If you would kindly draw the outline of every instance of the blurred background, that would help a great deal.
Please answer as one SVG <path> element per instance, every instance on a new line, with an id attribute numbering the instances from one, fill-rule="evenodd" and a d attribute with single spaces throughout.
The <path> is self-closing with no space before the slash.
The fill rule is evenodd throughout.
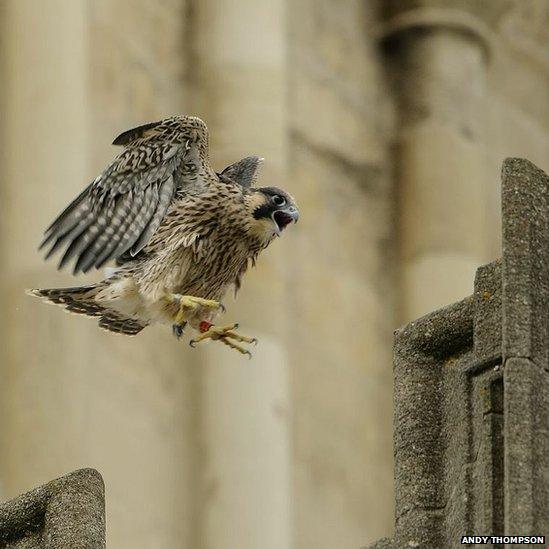
<path id="1" fill-rule="evenodd" d="M 549 170 L 549 4 L 544 0 L 385 0 L 0 0 L 1 103 L 0 222 L 1 283 L 0 412 L 0 497 L 4 500 L 85 465 L 99 469 L 106 483 L 108 547 L 126 549 L 324 549 L 357 548 L 392 532 L 393 510 L 391 345 L 395 327 L 471 293 L 475 268 L 500 256 L 499 169 L 505 156 L 522 156 Z M 266 157 L 260 183 L 288 188 L 300 204 L 301 220 L 263 254 L 256 269 L 247 275 L 237 303 L 227 298 L 227 321 L 240 320 L 242 331 L 261 340 L 251 362 L 215 343 L 193 350 L 172 338 L 170 328 L 150 328 L 134 339 L 100 331 L 93 320 L 70 315 L 25 296 L 24 288 L 74 285 L 101 277 L 99 272 L 77 280 L 43 261 L 36 247 L 47 224 L 117 154 L 111 139 L 128 128 L 178 113 L 202 116 L 210 128 L 213 163 L 217 170 L 251 153 Z"/>

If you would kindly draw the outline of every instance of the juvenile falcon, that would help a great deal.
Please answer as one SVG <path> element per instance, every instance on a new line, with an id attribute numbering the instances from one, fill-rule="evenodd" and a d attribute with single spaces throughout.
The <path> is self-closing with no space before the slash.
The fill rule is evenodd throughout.
<path id="1" fill-rule="evenodd" d="M 101 328 L 133 336 L 152 323 L 171 324 L 175 335 L 180 338 L 187 323 L 200 333 L 190 344 L 209 339 L 220 341 L 242 353 L 250 354 L 244 345 L 256 340 L 236 333 L 237 325 L 217 326 L 212 322 L 223 307 L 220 301 L 230 287 L 240 289 L 241 279 L 249 264 L 254 264 L 259 253 L 292 222 L 296 222 L 299 215 L 293 197 L 277 187 L 254 187 L 262 158 L 247 157 L 217 173 L 209 165 L 208 128 L 198 117 L 176 116 L 125 131 L 112 142 L 125 148 L 122 153 L 85 189 L 78 195 L 46 230 L 41 248 L 49 246 L 46 259 L 59 249 L 64 249 L 59 268 L 74 260 L 74 274 L 101 267 L 113 259 L 116 263 L 109 276 L 96 284 L 72 288 L 30 290 L 32 294 L 62 306 L 71 312 L 97 317 Z"/>

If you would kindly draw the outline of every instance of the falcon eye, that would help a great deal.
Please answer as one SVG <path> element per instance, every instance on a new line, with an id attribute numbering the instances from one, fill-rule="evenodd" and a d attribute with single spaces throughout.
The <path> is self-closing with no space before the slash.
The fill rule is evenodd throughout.
<path id="1" fill-rule="evenodd" d="M 279 195 L 274 195 L 272 198 L 273 203 L 278 206 L 282 206 L 285 205 L 286 201 L 285 198 Z"/>

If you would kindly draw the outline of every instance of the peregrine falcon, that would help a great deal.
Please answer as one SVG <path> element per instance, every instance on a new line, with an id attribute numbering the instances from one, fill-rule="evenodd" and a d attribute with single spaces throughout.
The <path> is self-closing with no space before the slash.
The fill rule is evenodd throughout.
<path id="1" fill-rule="evenodd" d="M 197 117 L 175 116 L 159 121 L 143 125 L 122 133 L 112 143 L 125 148 L 102 173 L 70 203 L 47 229 L 40 248 L 49 247 L 46 259 L 60 249 L 64 250 L 59 265 L 60 269 L 73 260 L 75 274 L 103 267 L 108 261 L 116 261 L 106 278 L 97 283 L 82 287 L 29 290 L 32 294 L 64 307 L 70 312 L 98 317 L 100 328 L 127 335 L 135 335 L 152 323 L 169 324 L 178 338 L 187 324 L 199 332 L 190 345 L 209 339 L 219 341 L 244 354 L 251 355 L 244 344 L 255 343 L 255 339 L 239 334 L 237 324 L 218 326 L 212 322 L 224 308 L 220 301 L 231 286 L 238 292 L 243 274 L 259 255 L 291 222 L 297 222 L 299 214 L 295 201 L 287 192 L 275 187 L 254 187 L 262 159 L 254 156 L 245 158 L 216 173 L 209 164 L 208 127 Z"/>

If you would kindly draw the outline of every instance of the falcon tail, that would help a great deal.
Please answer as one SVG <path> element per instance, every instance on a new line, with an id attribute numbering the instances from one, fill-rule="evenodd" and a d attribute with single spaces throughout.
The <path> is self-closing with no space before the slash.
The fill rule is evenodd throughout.
<path id="1" fill-rule="evenodd" d="M 95 317 L 99 317 L 99 326 L 109 331 L 126 335 L 135 335 L 148 325 L 135 319 L 129 318 L 112 309 L 104 307 L 95 300 L 96 295 L 105 287 L 105 283 L 101 282 L 87 286 L 68 288 L 44 289 L 35 289 L 27 290 L 28 294 L 44 299 L 48 302 L 62 306 L 69 312 Z"/>

